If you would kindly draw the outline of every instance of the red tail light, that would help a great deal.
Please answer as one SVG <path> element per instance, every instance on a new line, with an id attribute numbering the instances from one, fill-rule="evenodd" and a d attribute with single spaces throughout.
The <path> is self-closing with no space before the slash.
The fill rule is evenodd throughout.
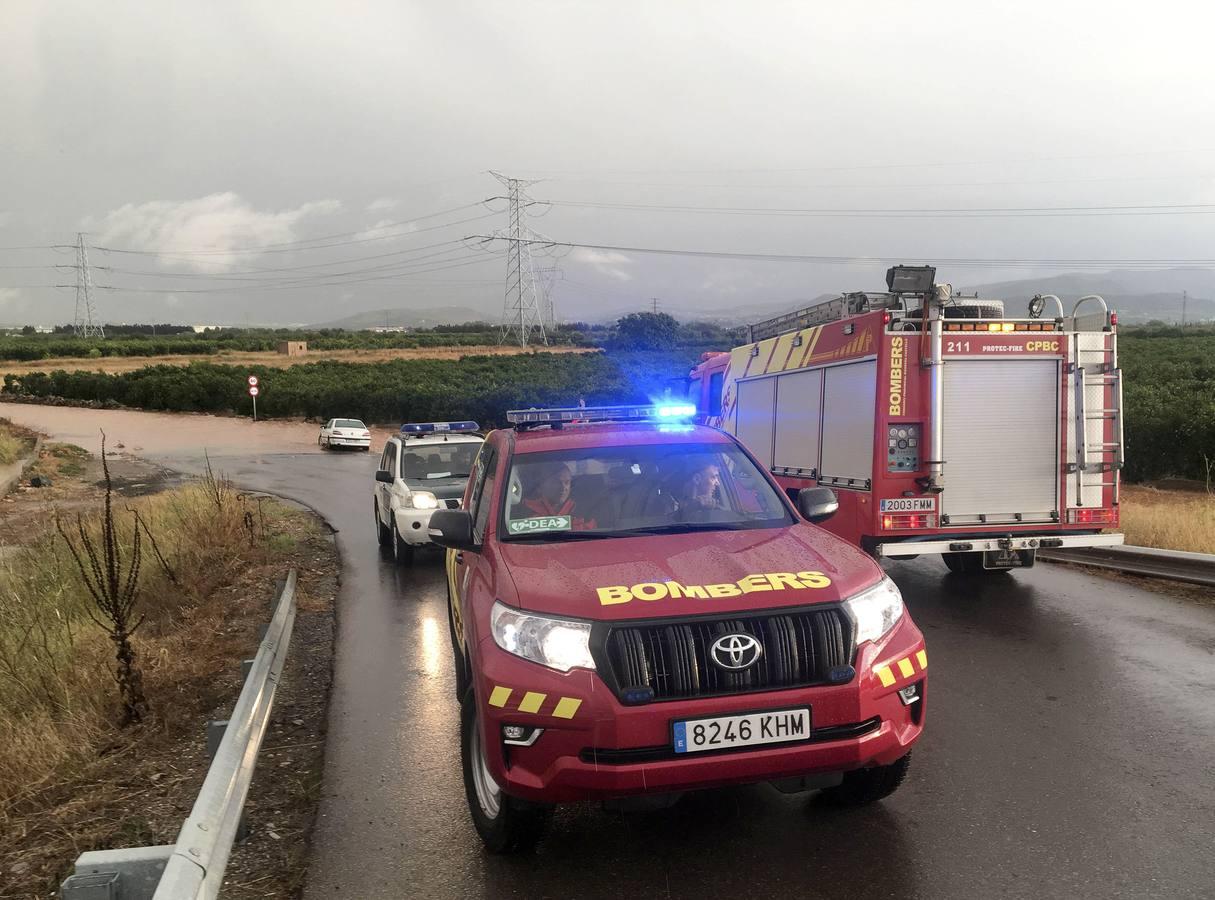
<path id="1" fill-rule="evenodd" d="M 1118 511 L 1117 507 L 1109 508 L 1101 508 L 1074 508 L 1068 510 L 1068 522 L 1072 524 L 1091 525 L 1118 525 Z"/>
<path id="2" fill-rule="evenodd" d="M 936 527 L 936 515 L 925 513 L 890 513 L 882 515 L 882 530 L 925 529 Z"/>

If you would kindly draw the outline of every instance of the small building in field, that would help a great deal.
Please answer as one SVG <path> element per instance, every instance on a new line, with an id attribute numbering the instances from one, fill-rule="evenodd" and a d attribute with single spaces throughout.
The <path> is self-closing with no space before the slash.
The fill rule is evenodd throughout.
<path id="1" fill-rule="evenodd" d="M 278 343 L 276 351 L 280 354 L 290 356 L 299 356 L 307 354 L 307 341 L 283 341 Z"/>

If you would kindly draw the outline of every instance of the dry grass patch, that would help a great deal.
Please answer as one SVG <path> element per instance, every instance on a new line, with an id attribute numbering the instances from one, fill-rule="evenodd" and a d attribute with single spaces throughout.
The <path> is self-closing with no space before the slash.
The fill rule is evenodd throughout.
<path id="1" fill-rule="evenodd" d="M 1121 499 L 1121 528 L 1129 545 L 1204 553 L 1215 553 L 1215 495 L 1200 491 L 1160 490 L 1154 487 L 1134 485 L 1124 487 Z"/>
<path id="2" fill-rule="evenodd" d="M 8 465 L 15 462 L 28 452 L 33 443 L 32 439 L 28 432 L 15 426 L 8 419 L 0 419 L 0 465 Z"/>
<path id="3" fill-rule="evenodd" d="M 126 562 L 132 558 L 137 512 L 145 526 L 137 612 L 147 617 L 131 638 L 149 708 L 140 724 L 124 728 L 115 675 L 115 645 L 97 621 L 97 612 L 66 544 L 49 520 L 0 564 L 0 897 L 47 896 L 80 851 L 150 843 L 172 843 L 205 770 L 199 734 L 205 719 L 230 707 L 239 691 L 239 660 L 254 654 L 260 626 L 269 621 L 275 578 L 289 566 L 333 568 L 331 545 L 313 517 L 272 500 L 242 496 L 221 478 L 211 480 L 136 500 L 114 496 L 116 540 Z M 97 540 L 103 525 L 95 507 L 80 517 L 86 534 Z M 61 516 L 75 528 L 76 512 Z"/>

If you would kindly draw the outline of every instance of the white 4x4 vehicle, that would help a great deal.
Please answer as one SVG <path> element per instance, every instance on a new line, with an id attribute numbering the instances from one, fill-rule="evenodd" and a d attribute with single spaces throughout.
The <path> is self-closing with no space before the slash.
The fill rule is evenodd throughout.
<path id="1" fill-rule="evenodd" d="M 415 547 L 431 543 L 427 527 L 432 513 L 437 508 L 459 509 L 474 460 L 484 441 L 475 421 L 444 423 L 414 423 L 403 425 L 399 434 L 388 439 L 375 478 L 374 514 L 379 545 L 391 546 L 397 563 L 411 564 Z"/>

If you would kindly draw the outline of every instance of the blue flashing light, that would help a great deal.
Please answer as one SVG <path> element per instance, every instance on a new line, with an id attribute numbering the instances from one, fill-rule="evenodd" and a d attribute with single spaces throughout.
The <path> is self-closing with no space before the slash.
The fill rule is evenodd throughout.
<path id="1" fill-rule="evenodd" d="M 507 413 L 507 421 L 513 425 L 520 426 L 551 424 L 620 421 L 644 421 L 690 419 L 696 414 L 696 406 L 687 404 L 666 404 L 662 405 L 646 404 L 642 405 L 512 410 Z"/>
<path id="2" fill-rule="evenodd" d="M 696 415 L 696 406 L 687 404 L 680 404 L 676 405 L 666 405 L 657 407 L 656 411 L 659 418 L 690 418 Z"/>
<path id="3" fill-rule="evenodd" d="M 403 424 L 400 429 L 401 433 L 407 435 L 417 435 L 437 433 L 470 432 L 479 431 L 479 425 L 474 421 L 459 421 L 451 422 L 413 423 Z"/>

